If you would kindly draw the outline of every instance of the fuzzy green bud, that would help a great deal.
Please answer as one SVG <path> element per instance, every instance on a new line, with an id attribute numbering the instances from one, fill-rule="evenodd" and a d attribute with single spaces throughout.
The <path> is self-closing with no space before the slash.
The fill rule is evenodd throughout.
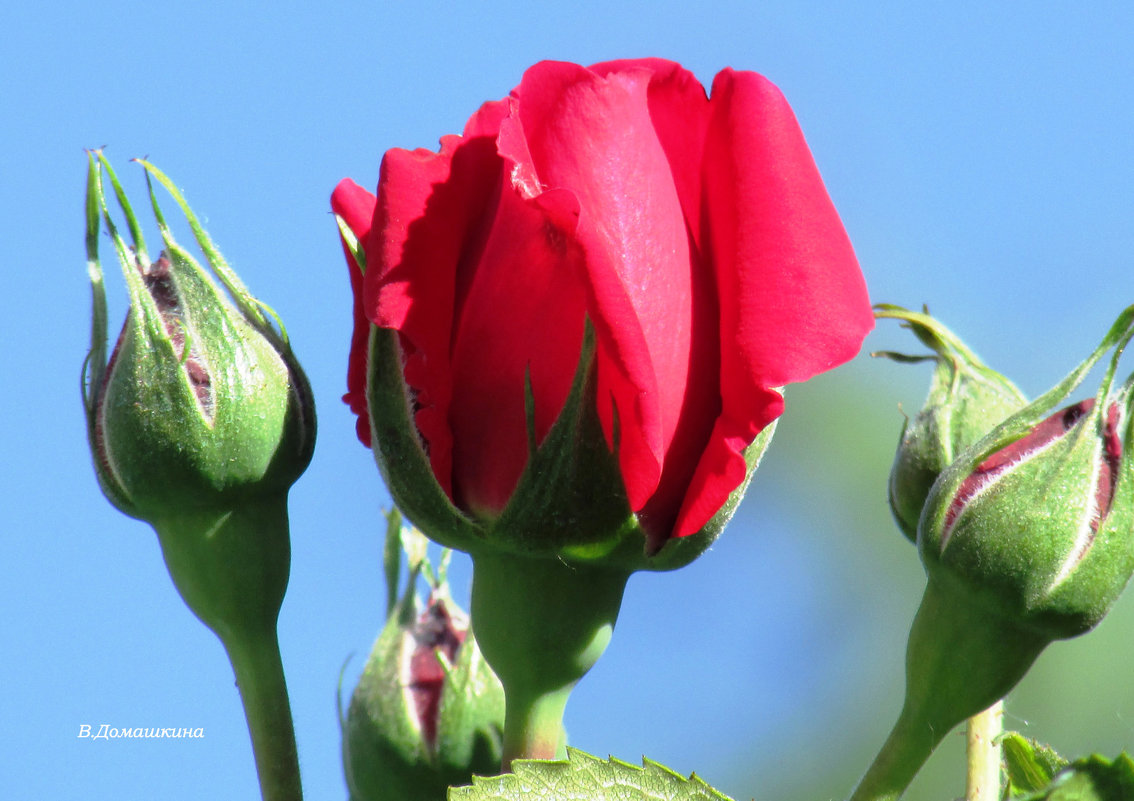
<path id="1" fill-rule="evenodd" d="M 934 370 L 927 399 L 919 412 L 904 424 L 892 467 L 889 482 L 889 502 L 899 529 L 912 541 L 916 541 L 918 521 L 931 488 L 939 475 L 963 450 L 977 441 L 1008 416 L 1026 405 L 1027 399 L 1009 379 L 988 367 L 952 332 L 929 315 L 889 305 L 876 307 L 877 317 L 902 320 L 934 354 L 926 357 L 912 357 L 889 352 L 875 354 L 901 361 L 933 360 Z"/>
<path id="2" fill-rule="evenodd" d="M 957 724 L 993 705 L 1015 686 L 1050 642 L 1084 633 L 1100 621 L 1134 573 L 1134 375 L 1119 389 L 1113 390 L 1119 357 L 1134 334 L 1134 305 L 1122 313 L 1093 353 L 1050 391 L 1013 414 L 959 454 L 933 484 L 919 520 L 917 543 L 929 581 L 911 629 L 906 658 L 906 690 L 903 710 L 890 737 L 851 799 L 897 798 L 945 735 Z M 1111 348 L 1114 352 L 1095 397 L 1063 408 L 1066 398 Z"/>
<path id="3" fill-rule="evenodd" d="M 1134 459 L 1130 458 L 1131 402 L 1129 386 L 1112 396 L 1106 383 L 1099 396 L 1056 411 L 1017 438 L 970 450 L 951 467 L 938 490 L 931 494 L 923 521 L 921 550 L 930 578 L 951 585 L 991 613 L 1054 640 L 1074 636 L 1095 627 L 1118 597 L 1134 571 Z"/>
<path id="4" fill-rule="evenodd" d="M 400 517 L 395 511 L 388 520 L 387 575 L 393 600 L 385 624 L 371 652 L 343 723 L 343 753 L 345 774 L 352 801 L 375 801 L 388 798 L 428 801 L 444 798 L 448 786 L 470 783 L 471 776 L 497 773 L 501 762 L 504 718 L 504 690 L 484 659 L 470 629 L 468 616 L 451 600 L 444 574 L 444 562 L 436 575 L 425 556 L 426 540 L 419 532 L 402 529 Z M 403 593 L 397 593 L 398 567 L 389 563 L 403 545 L 409 562 L 409 581 Z M 422 605 L 415 590 L 418 576 L 424 574 L 431 586 L 427 600 Z"/>
<path id="5" fill-rule="evenodd" d="M 217 634 L 255 619 L 274 621 L 286 586 L 289 565 L 286 505 L 287 491 L 311 461 L 315 435 L 314 405 L 309 385 L 284 335 L 225 263 L 176 188 L 153 166 L 141 161 L 146 173 L 168 189 L 185 214 L 212 271 L 206 270 L 172 237 L 150 183 L 150 201 L 165 246 L 157 259 L 150 259 L 137 217 L 104 155 L 91 153 L 86 207 L 88 263 L 95 298 L 92 346 L 85 371 L 84 396 L 90 442 L 99 483 L 109 500 L 125 514 L 150 522 L 159 535 L 169 570 L 187 603 Z M 101 223 L 107 225 L 131 296 L 127 319 L 111 355 L 106 359 L 106 306 L 98 246 Z M 132 242 L 128 245 L 113 222 L 104 191 L 107 178 L 125 217 Z"/>
<path id="6" fill-rule="evenodd" d="M 938 699 L 959 722 L 1003 696 L 1021 678 L 1040 651 L 1051 641 L 1084 633 L 1099 622 L 1122 591 L 1134 570 L 1134 461 L 1131 457 L 1131 385 L 1112 391 L 1119 357 L 1134 333 L 1133 306 L 1122 314 L 1097 349 L 1055 388 L 1009 418 L 960 455 L 934 485 L 920 520 L 918 544 L 931 589 L 939 598 L 938 608 L 949 608 L 968 621 L 969 632 L 960 639 L 942 636 L 953 627 L 939 622 L 922 634 L 920 647 L 927 652 L 942 651 L 971 665 L 967 683 L 955 696 L 943 692 Z M 1115 350 L 1095 398 L 1060 409 L 1066 398 L 1109 349 Z M 917 638 L 911 633 L 911 660 Z"/>

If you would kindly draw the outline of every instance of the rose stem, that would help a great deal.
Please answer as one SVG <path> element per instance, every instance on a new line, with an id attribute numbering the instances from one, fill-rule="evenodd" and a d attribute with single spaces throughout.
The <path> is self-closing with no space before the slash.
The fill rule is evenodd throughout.
<path id="1" fill-rule="evenodd" d="M 1003 699 L 970 718 L 968 722 L 967 737 L 967 762 L 966 801 L 999 801 L 1001 789 L 1001 745 L 998 737 L 1002 733 L 1003 709 Z"/>
<path id="2" fill-rule="evenodd" d="M 301 801 L 302 797 L 297 750 L 290 707 L 276 631 L 273 627 L 260 636 L 229 637 L 226 648 L 236 676 L 252 742 L 263 801 Z"/>

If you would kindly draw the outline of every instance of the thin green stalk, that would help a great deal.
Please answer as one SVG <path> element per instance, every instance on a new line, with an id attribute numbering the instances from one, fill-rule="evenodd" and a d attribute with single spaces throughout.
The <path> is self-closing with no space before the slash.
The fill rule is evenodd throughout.
<path id="1" fill-rule="evenodd" d="M 946 732 L 934 730 L 921 715 L 908 704 L 904 708 L 890 735 L 868 770 L 859 783 L 849 801 L 897 801 L 941 740 Z"/>
<path id="2" fill-rule="evenodd" d="M 224 646 L 235 673 L 252 742 L 263 801 L 301 801 L 302 797 L 294 731 L 277 636 L 277 619 L 287 583 L 290 560 L 289 529 L 285 494 L 246 499 L 232 510 L 185 510 L 169 519 L 154 522 L 167 566 L 180 595 L 196 616 L 216 634 Z"/>
<path id="3" fill-rule="evenodd" d="M 967 733 L 967 756 L 966 801 L 999 801 L 1001 790 L 1001 747 L 999 737 L 1003 730 L 1003 699 L 969 719 Z"/>
<path id="4" fill-rule="evenodd" d="M 260 637 L 237 637 L 225 645 L 236 676 L 251 738 L 263 801 L 301 801 L 302 797 L 297 750 L 291 712 L 275 628 Z"/>
<path id="5" fill-rule="evenodd" d="M 910 633 L 906 659 L 906 695 L 899 721 L 849 801 L 894 801 L 899 798 L 944 736 L 958 724 L 996 703 L 1021 679 L 1048 641 L 1043 636 L 989 614 L 952 588 L 942 588 L 931 576 Z M 986 747 L 996 738 L 986 735 Z M 981 756 L 982 764 L 990 758 L 988 753 Z M 986 787 L 999 784 L 985 781 Z M 998 768 L 998 758 L 992 762 Z"/>

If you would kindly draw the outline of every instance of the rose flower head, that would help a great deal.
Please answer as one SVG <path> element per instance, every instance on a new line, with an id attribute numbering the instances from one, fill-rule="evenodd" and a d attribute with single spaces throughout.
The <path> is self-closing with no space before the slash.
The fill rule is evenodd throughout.
<path id="1" fill-rule="evenodd" d="M 533 65 L 510 95 L 476 110 L 460 136 L 444 136 L 439 151 L 392 149 L 383 158 L 376 196 L 345 179 L 333 193 L 354 287 L 355 325 L 346 397 L 399 505 L 431 538 L 467 550 L 489 547 L 659 569 L 683 564 L 706 548 L 728 519 L 784 407 L 780 389 L 851 359 L 873 322 L 860 268 L 790 107 L 779 91 L 761 75 L 727 69 L 716 75 L 710 96 L 692 74 L 673 62 L 644 58 L 583 66 L 553 61 Z"/>

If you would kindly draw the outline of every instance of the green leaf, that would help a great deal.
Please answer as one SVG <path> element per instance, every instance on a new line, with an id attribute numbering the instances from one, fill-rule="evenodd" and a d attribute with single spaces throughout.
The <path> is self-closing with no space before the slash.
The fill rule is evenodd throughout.
<path id="1" fill-rule="evenodd" d="M 731 801 L 728 797 L 716 791 L 694 774 L 687 779 L 662 765 L 644 758 L 642 768 L 616 759 L 602 760 L 575 749 L 568 748 L 568 759 L 563 761 L 517 760 L 512 766 L 514 772 L 494 777 L 474 777 L 472 786 L 450 788 L 448 801 L 563 801 L 570 799 L 616 798 L 620 801 Z"/>
<path id="2" fill-rule="evenodd" d="M 1068 761 L 1048 746 L 1027 738 L 1015 732 L 1008 732 L 1001 739 L 1005 764 L 1009 783 L 1008 787 L 1010 799 L 1039 791 L 1048 786 L 1056 774 L 1068 765 Z"/>
<path id="3" fill-rule="evenodd" d="M 1134 798 L 1134 762 L 1127 753 L 1122 753 L 1112 761 L 1097 755 L 1077 760 L 1058 774 L 1048 787 L 1034 794 L 1017 797 L 1025 801 L 1127 801 Z"/>

